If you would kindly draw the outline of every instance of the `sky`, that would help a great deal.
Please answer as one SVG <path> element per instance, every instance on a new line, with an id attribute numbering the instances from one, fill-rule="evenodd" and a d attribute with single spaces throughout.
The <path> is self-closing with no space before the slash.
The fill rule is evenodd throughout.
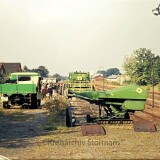
<path id="1" fill-rule="evenodd" d="M 95 72 L 98 70 L 106 70 L 110 68 L 119 68 L 122 73 L 123 71 L 122 67 L 125 56 L 132 54 L 134 50 L 141 48 L 146 48 L 151 50 L 156 55 L 160 55 L 160 16 L 153 15 L 152 10 L 159 6 L 160 0 L 0 0 L 0 62 L 20 62 L 22 66 L 26 65 L 29 69 L 36 68 L 42 65 L 48 69 L 51 75 L 57 73 L 64 76 L 68 76 L 69 72 L 80 71 Z"/>

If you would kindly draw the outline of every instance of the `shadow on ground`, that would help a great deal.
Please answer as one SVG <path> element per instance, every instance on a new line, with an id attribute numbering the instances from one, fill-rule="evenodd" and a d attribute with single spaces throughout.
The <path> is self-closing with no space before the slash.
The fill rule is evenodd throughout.
<path id="1" fill-rule="evenodd" d="M 11 148 L 22 147 L 26 147 L 31 144 L 34 143 L 34 138 L 39 137 L 37 136 L 42 136 L 51 134 L 51 131 L 48 131 L 44 129 L 45 124 L 46 126 L 48 116 L 48 112 L 45 110 L 39 109 L 35 109 L 37 110 L 29 110 L 26 112 L 21 112 L 23 113 L 16 116 L 18 117 L 11 117 L 7 115 L 0 114 L 0 147 Z"/>

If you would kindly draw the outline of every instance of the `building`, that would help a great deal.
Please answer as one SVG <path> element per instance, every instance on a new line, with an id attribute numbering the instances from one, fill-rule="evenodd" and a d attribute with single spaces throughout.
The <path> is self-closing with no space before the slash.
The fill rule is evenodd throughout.
<path id="1" fill-rule="evenodd" d="M 107 81 L 110 82 L 116 82 L 120 84 L 121 85 L 123 85 L 125 82 L 130 81 L 130 77 L 128 75 L 122 74 L 124 75 L 112 75 L 106 78 Z"/>
<path id="2" fill-rule="evenodd" d="M 9 63 L 1 62 L 0 65 L 0 81 L 3 81 L 9 77 L 11 73 L 16 72 L 21 72 L 22 71 L 21 67 L 21 63 Z"/>
<path id="3" fill-rule="evenodd" d="M 102 74 L 97 74 L 99 73 L 95 74 L 92 76 L 92 81 L 103 81 L 104 79 L 104 78 Z"/>

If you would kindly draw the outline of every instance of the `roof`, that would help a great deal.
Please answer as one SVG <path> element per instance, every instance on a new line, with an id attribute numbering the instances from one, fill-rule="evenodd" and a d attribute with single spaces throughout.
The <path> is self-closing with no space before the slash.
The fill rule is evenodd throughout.
<path id="1" fill-rule="evenodd" d="M 21 71 L 21 63 L 0 63 L 0 67 L 3 66 L 6 73 L 19 72 Z"/>
<path id="2" fill-rule="evenodd" d="M 97 73 L 98 74 L 94 74 L 92 77 L 92 78 L 103 77 L 103 74 Z"/>
<path id="3" fill-rule="evenodd" d="M 119 75 L 112 75 L 108 77 L 106 78 L 108 79 L 117 79 Z"/>
<path id="4" fill-rule="evenodd" d="M 15 73 L 11 73 L 11 75 L 23 75 L 21 76 L 25 75 L 32 76 L 36 76 L 40 74 L 36 72 L 13 72 Z"/>

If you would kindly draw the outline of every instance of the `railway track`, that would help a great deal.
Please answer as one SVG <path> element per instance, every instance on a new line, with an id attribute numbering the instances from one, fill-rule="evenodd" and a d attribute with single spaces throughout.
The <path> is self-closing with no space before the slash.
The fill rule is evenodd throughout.
<path id="1" fill-rule="evenodd" d="M 69 99 L 69 102 L 68 103 L 72 110 L 72 116 L 74 121 L 76 118 L 76 123 L 78 124 L 82 123 L 80 124 L 86 123 L 86 116 L 89 115 L 92 117 L 98 117 L 98 106 L 94 105 L 95 104 L 90 104 L 90 103 L 84 100 L 78 98 L 72 97 L 74 98 Z"/>
<path id="2" fill-rule="evenodd" d="M 99 106 L 94 104 L 90 104 L 90 103 L 84 100 L 77 98 L 73 97 L 75 98 L 70 99 L 69 101 L 69 105 L 72 109 L 73 107 L 72 114 L 73 124 L 74 124 L 73 120 L 74 122 L 76 119 L 76 124 L 78 125 L 87 123 L 88 122 L 90 121 L 88 120 L 87 119 L 87 115 L 90 115 L 89 118 L 91 117 L 92 119 L 100 117 L 99 116 Z M 128 124 L 132 123 L 133 120 L 131 119 L 132 120 L 124 119 L 114 119 L 108 120 L 98 119 L 98 121 L 96 120 L 95 122 L 101 124 Z M 106 112 L 102 113 L 100 114 L 106 114 Z M 92 121 L 93 123 L 94 121 L 94 120 Z"/>

